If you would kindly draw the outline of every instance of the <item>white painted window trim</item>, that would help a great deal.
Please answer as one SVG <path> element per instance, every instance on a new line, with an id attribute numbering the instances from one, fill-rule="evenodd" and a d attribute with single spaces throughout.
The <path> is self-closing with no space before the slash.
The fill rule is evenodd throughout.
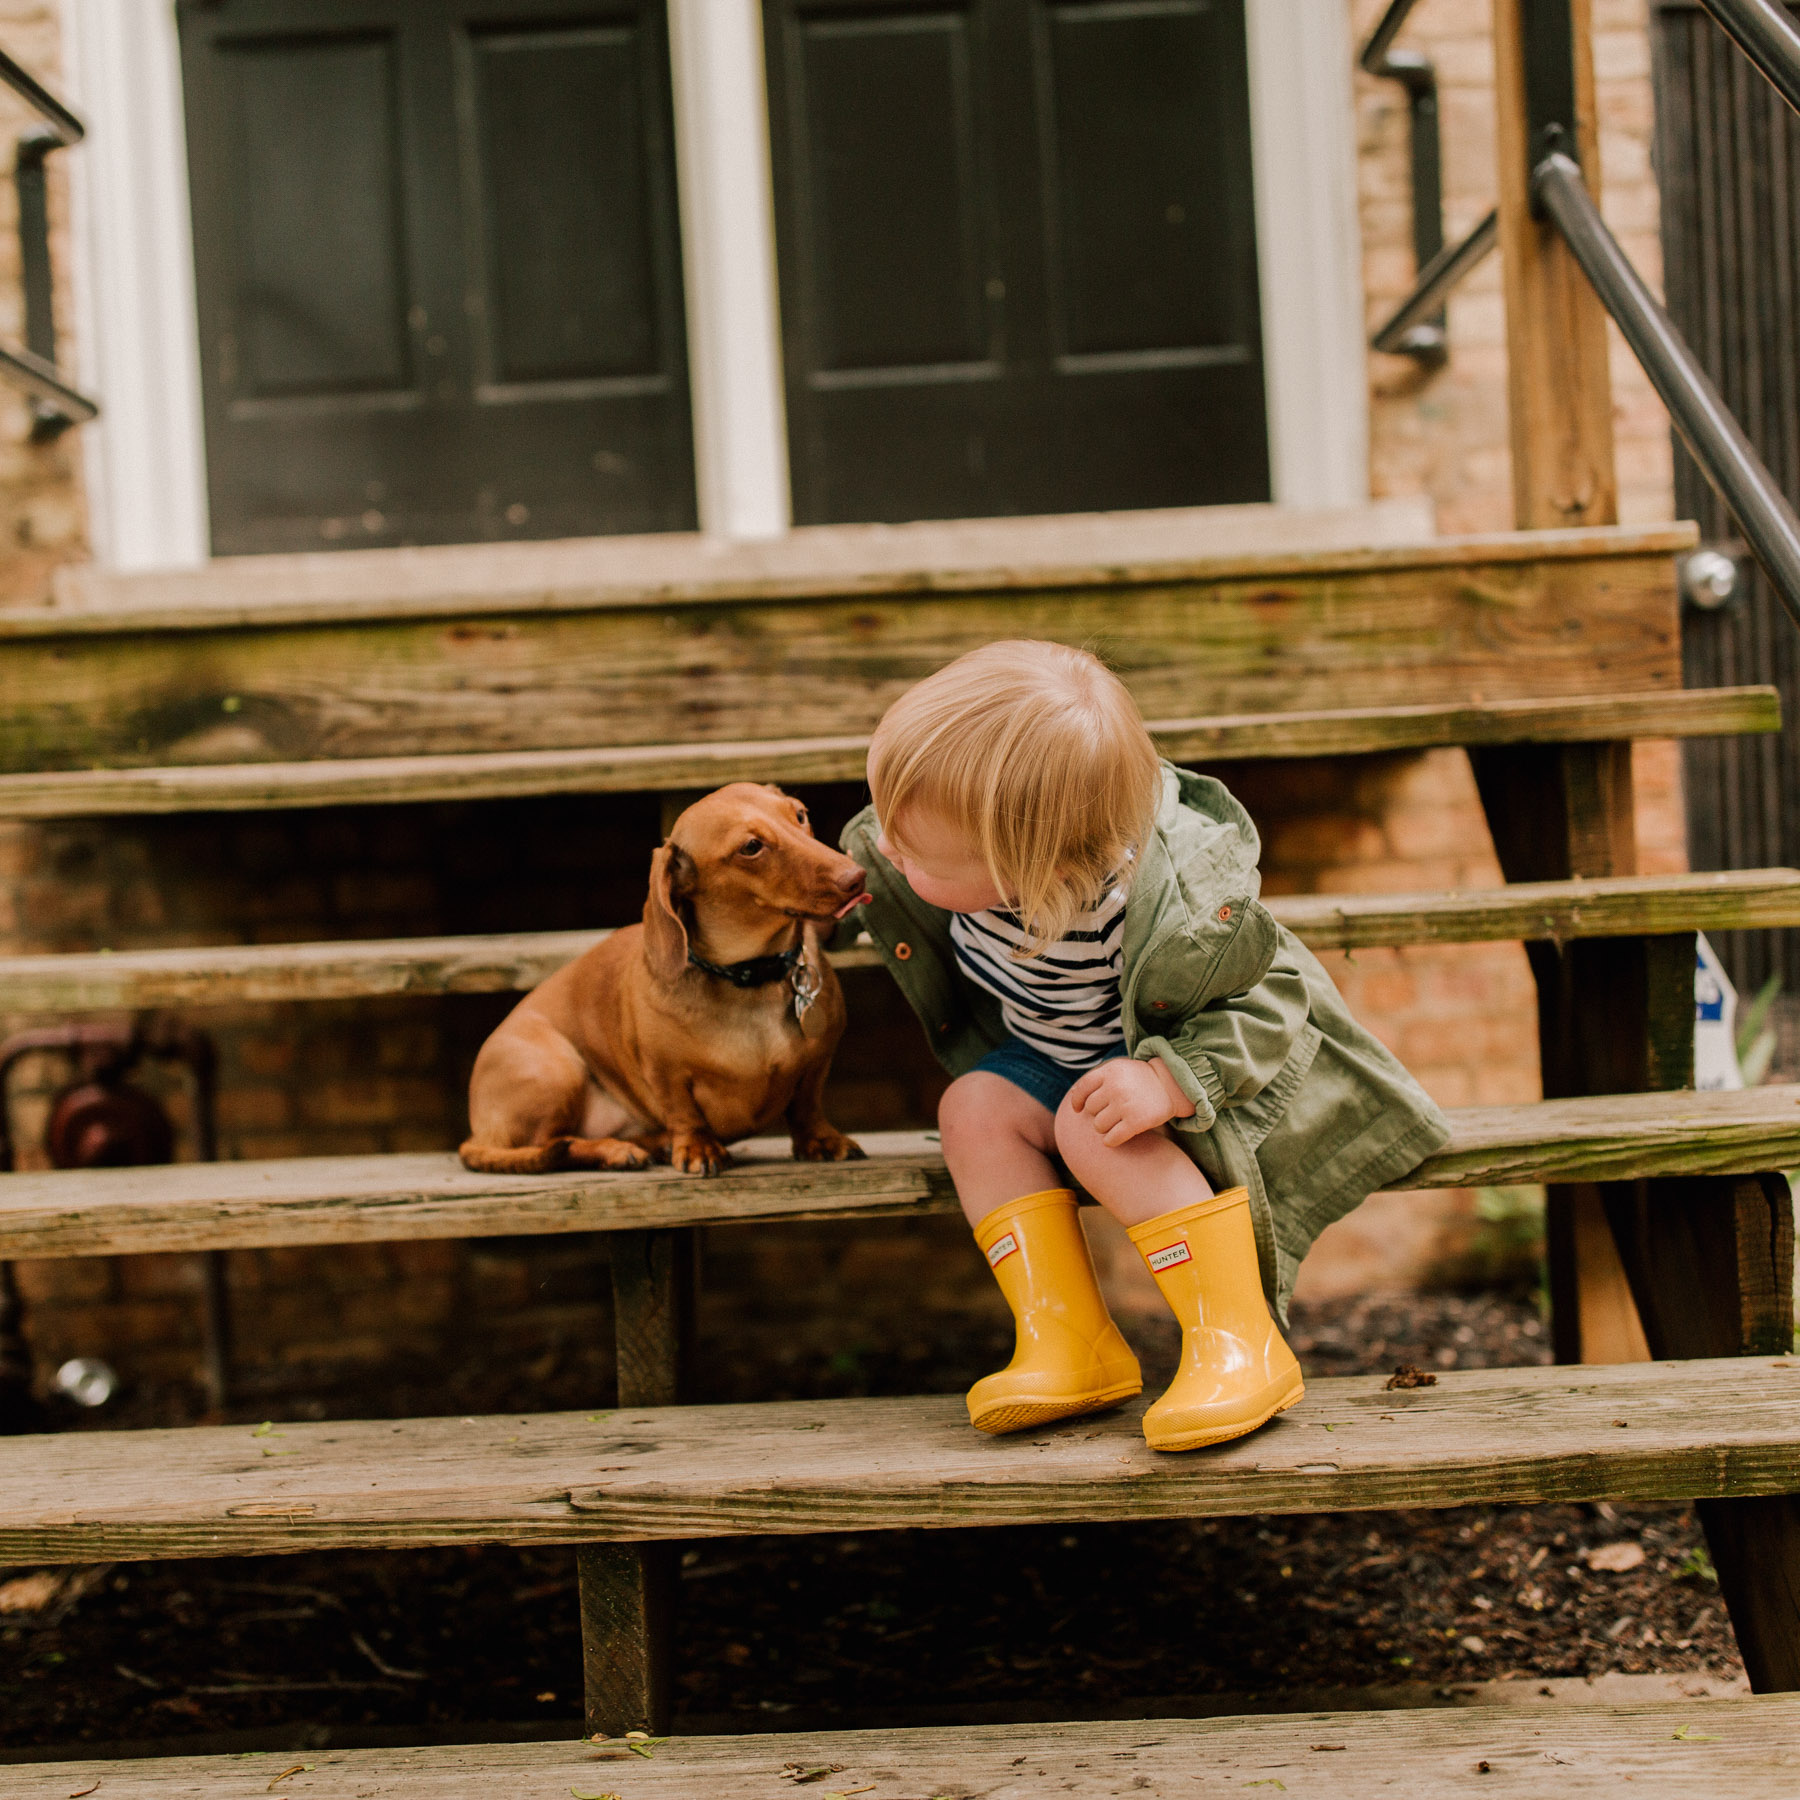
<path id="1" fill-rule="evenodd" d="M 699 514 L 702 530 L 733 539 L 779 537 L 790 527 L 791 507 L 761 0 L 669 0 L 668 7 Z"/>
<path id="2" fill-rule="evenodd" d="M 1348 8 L 1339 0 L 1247 0 L 1253 153 L 1267 407 L 1274 500 L 1282 506 L 1307 509 L 1364 504 L 1369 499 L 1368 392 L 1353 90 L 1353 49 Z"/>
<path id="3" fill-rule="evenodd" d="M 95 557 L 118 571 L 192 566 L 208 559 L 204 438 L 177 31 L 172 0 L 62 0 L 69 93 L 90 124 L 90 141 L 71 157 L 75 195 L 78 368 L 104 404 L 101 420 L 83 430 Z M 1274 501 L 1304 510 L 1361 504 L 1368 499 L 1368 420 L 1349 23 L 1344 7 L 1319 0 L 1247 0 L 1256 215 Z M 737 539 L 779 536 L 789 527 L 790 500 L 760 0 L 669 0 L 670 33 L 699 506 L 702 530 Z"/>
<path id="4" fill-rule="evenodd" d="M 201 388 L 177 33 L 172 0 L 63 0 L 62 20 L 67 92 L 88 127 L 88 138 L 67 154 L 74 202 L 76 351 L 82 383 L 102 401 L 101 418 L 82 430 L 91 539 L 97 561 L 122 571 L 191 567 L 209 559 L 209 541 Z"/>

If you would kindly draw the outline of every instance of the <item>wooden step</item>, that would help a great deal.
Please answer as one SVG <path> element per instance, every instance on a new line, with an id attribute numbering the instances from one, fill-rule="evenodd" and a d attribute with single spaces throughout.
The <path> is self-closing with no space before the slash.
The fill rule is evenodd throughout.
<path id="1" fill-rule="evenodd" d="M 935 1139 L 915 1132 L 862 1134 L 868 1160 L 841 1164 L 796 1164 L 783 1140 L 758 1140 L 736 1148 L 739 1166 L 709 1180 L 664 1170 L 505 1176 L 470 1173 L 451 1155 L 414 1154 L 11 1174 L 0 1176 L 0 1258 L 49 1257 L 660 1228 L 759 1221 L 895 1217 L 956 1210 L 953 1191 Z M 1632 1179 L 1665 1174 L 1747 1174 L 1800 1166 L 1800 1086 L 1771 1086 L 1733 1093 L 1664 1092 L 1452 1111 L 1452 1142 L 1397 1185 L 1404 1189 Z"/>
<path id="2" fill-rule="evenodd" d="M 867 1800 L 1013 1800 L 1214 1799 L 1263 1791 L 1319 1800 L 1445 1800 L 1472 1794 L 1488 1800 L 1614 1800 L 1626 1783 L 1638 1800 L 1690 1800 L 1698 1792 L 1729 1794 L 1733 1800 L 1791 1800 L 1800 1770 L 1800 1696 L 1688 1699 L 1675 1704 L 1437 1707 L 1404 1710 L 669 1738 L 647 1757 L 577 1742 L 289 1752 L 16 1765 L 6 1770 L 10 1800 L 61 1800 L 94 1792 L 98 1800 L 233 1800 L 274 1791 L 297 1800 L 494 1800 L 559 1800 L 610 1792 L 635 1800 L 780 1800 L 789 1794 L 865 1794 Z M 796 1788 L 793 1769 L 830 1771 Z"/>
<path id="3" fill-rule="evenodd" d="M 1314 1380 L 1296 1407 L 1250 1438 L 1181 1456 L 1153 1453 L 1140 1435 L 1144 1397 L 1113 1413 L 1001 1439 L 972 1431 L 962 1395 L 632 1409 L 567 1414 L 69 1433 L 0 1440 L 0 1563 L 90 1562 L 484 1543 L 532 1545 L 683 1540 L 710 1537 L 1576 1501 L 1635 1503 L 1784 1494 L 1800 1490 L 1800 1357 L 1733 1357 L 1709 1361 L 1444 1372 L 1431 1387 L 1390 1392 L 1379 1375 Z"/>
<path id="4" fill-rule="evenodd" d="M 705 782 L 715 773 L 691 764 L 659 773 L 581 763 L 580 752 L 678 743 L 863 738 L 898 694 L 966 649 L 1022 634 L 1103 648 L 1150 720 L 1209 719 L 1345 709 L 1482 708 L 1497 702 L 1678 693 L 1682 680 L 1674 559 L 1695 537 L 1687 526 L 1509 533 L 1370 549 L 1186 556 L 1133 551 L 1122 533 L 1111 557 L 1056 553 L 934 558 L 925 536 L 882 537 L 882 553 L 813 558 L 794 547 L 684 546 L 626 564 L 606 546 L 489 546 L 458 553 L 400 552 L 349 568 L 344 554 L 292 559 L 285 570 L 188 571 L 148 582 L 169 604 L 0 611 L 0 771 L 15 773 L 480 755 L 500 763 L 444 764 L 415 776 L 409 797 Z M 318 788 L 304 803 L 392 795 L 383 770 L 357 784 L 349 794 Z M 206 804 L 245 804 L 244 778 L 220 778 Z M 577 752 L 576 767 L 511 763 L 526 752 Z M 1218 754 L 1203 733 L 1190 754 Z M 108 803 L 101 783 L 85 804 Z"/>
<path id="5" fill-rule="evenodd" d="M 689 790 L 745 778 L 793 784 L 862 780 L 865 770 L 867 735 L 837 737 L 332 759 L 78 769 L 0 775 L 0 817 L 112 816 L 488 799 L 550 794 Z M 1729 736 L 1780 730 L 1779 695 L 1771 686 L 1434 706 L 1414 705 L 1151 721 L 1150 730 L 1164 756 L 1183 764 L 1413 751 L 1436 747 Z"/>
<path id="6" fill-rule="evenodd" d="M 604 930 L 0 957 L 0 1010 L 58 1012 L 413 995 L 526 991 L 609 934 Z M 1433 944 L 1635 936 L 1800 926 L 1800 870 L 1772 869 L 1522 884 L 1499 889 L 1449 893 L 1278 896 L 1267 899 L 1270 911 L 1317 951 Z M 839 969 L 881 966 L 873 948 L 855 946 L 833 955 Z"/>

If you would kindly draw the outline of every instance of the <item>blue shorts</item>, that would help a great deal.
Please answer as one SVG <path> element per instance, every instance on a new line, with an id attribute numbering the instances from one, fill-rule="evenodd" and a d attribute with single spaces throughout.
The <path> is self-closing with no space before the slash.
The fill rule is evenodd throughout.
<path id="1" fill-rule="evenodd" d="M 1124 1054 L 1122 1043 L 1114 1054 L 1089 1065 L 1077 1066 L 1061 1063 L 1017 1037 L 1008 1040 L 982 1058 L 975 1068 L 999 1075 L 1038 1101 L 1053 1114 L 1076 1081 L 1102 1062 Z"/>

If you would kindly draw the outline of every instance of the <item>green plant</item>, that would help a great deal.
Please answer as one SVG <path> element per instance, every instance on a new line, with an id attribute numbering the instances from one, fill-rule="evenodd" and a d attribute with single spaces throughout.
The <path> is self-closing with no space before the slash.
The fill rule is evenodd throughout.
<path id="1" fill-rule="evenodd" d="M 1766 1078 L 1777 1047 L 1777 1034 L 1769 1019 L 1773 1007 L 1782 990 L 1782 981 L 1779 973 L 1771 974 L 1737 1020 L 1735 1048 L 1745 1087 L 1760 1086 Z"/>

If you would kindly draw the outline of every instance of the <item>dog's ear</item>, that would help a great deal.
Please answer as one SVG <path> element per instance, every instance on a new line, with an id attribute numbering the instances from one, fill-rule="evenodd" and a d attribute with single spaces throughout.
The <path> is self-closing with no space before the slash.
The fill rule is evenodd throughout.
<path id="1" fill-rule="evenodd" d="M 686 968 L 689 949 L 687 930 L 679 908 L 680 900 L 691 890 L 694 872 L 692 860 L 674 843 L 667 842 L 653 853 L 648 896 L 643 918 L 647 959 L 654 977 L 663 985 L 672 985 Z"/>

